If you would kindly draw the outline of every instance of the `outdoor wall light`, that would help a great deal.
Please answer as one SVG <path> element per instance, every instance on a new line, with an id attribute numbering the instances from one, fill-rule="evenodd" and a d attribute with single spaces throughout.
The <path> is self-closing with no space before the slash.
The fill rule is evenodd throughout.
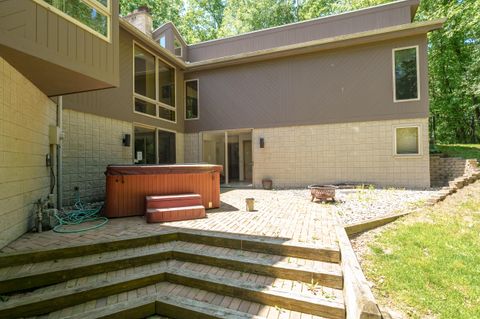
<path id="1" fill-rule="evenodd" d="M 129 134 L 125 134 L 122 140 L 123 147 L 124 146 L 129 147 L 131 143 L 131 135 Z"/>
<path id="2" fill-rule="evenodd" d="M 260 138 L 260 148 L 264 148 L 265 147 L 265 143 L 264 138 Z"/>

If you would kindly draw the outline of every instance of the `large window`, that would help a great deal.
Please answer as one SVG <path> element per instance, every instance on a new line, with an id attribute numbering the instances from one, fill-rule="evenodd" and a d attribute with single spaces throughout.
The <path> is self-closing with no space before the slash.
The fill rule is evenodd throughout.
<path id="1" fill-rule="evenodd" d="M 420 126 L 407 126 L 405 127 L 395 127 L 395 155 L 420 155 Z"/>
<path id="2" fill-rule="evenodd" d="M 134 153 L 135 163 L 138 164 L 172 164 L 176 163 L 176 136 L 175 132 L 166 131 L 152 127 L 135 126 L 134 130 L 135 136 Z"/>
<path id="3" fill-rule="evenodd" d="M 175 69 L 135 43 L 134 46 L 134 111 L 143 114 L 156 117 L 171 122 L 176 122 L 175 75 Z"/>
<path id="4" fill-rule="evenodd" d="M 83 28 L 96 34 L 108 40 L 110 39 L 110 27 L 111 11 L 110 0 L 35 0 L 40 4 L 46 6 L 60 14 L 64 14 L 70 20 Z"/>
<path id="5" fill-rule="evenodd" d="M 185 82 L 185 119 L 199 119 L 199 80 L 189 80 Z"/>
<path id="6" fill-rule="evenodd" d="M 403 48 L 393 50 L 394 68 L 394 101 L 404 101 L 419 100 L 419 86 L 418 79 L 419 81 L 418 58 L 418 46 L 413 47 Z"/>

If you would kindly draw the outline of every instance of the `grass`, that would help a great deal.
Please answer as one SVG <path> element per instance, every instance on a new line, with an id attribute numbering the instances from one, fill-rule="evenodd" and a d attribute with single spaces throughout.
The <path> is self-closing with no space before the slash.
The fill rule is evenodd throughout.
<path id="1" fill-rule="evenodd" d="M 452 157 L 459 157 L 467 159 L 472 159 L 477 158 L 480 162 L 480 144 L 440 144 L 435 146 L 439 151 Z"/>
<path id="2" fill-rule="evenodd" d="M 479 318 L 480 313 L 480 183 L 479 181 L 432 208 L 425 208 L 396 222 L 388 227 L 370 243 L 371 252 L 364 256 L 364 269 L 367 277 L 375 283 L 374 291 L 381 303 L 388 303 L 405 312 L 412 318 Z"/>

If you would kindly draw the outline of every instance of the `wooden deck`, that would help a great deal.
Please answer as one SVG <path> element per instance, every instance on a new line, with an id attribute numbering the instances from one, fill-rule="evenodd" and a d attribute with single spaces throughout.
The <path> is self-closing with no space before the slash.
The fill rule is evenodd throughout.
<path id="1" fill-rule="evenodd" d="M 345 282 L 341 245 L 345 245 L 344 238 L 339 242 L 337 217 L 324 214 L 317 203 L 311 203 L 306 192 L 294 191 L 232 190 L 222 194 L 222 206 L 216 210 L 209 210 L 206 219 L 151 225 L 137 217 L 112 220 L 103 228 L 84 233 L 63 235 L 50 232 L 25 235 L 5 248 L 0 257 L 0 294 L 10 296 L 6 302 L 0 302 L 0 317 L 61 318 L 101 318 L 105 317 L 144 318 L 155 315 L 173 318 L 309 318 L 354 318 L 355 311 L 348 310 L 364 303 L 362 290 L 354 292 L 355 298 L 343 299 L 352 286 L 350 282 Z M 245 212 L 245 197 L 255 197 L 257 212 Z M 356 277 L 356 269 L 348 278 Z"/>

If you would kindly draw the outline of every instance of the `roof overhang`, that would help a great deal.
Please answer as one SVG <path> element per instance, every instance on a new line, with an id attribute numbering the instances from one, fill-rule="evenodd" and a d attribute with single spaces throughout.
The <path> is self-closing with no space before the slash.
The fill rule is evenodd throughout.
<path id="1" fill-rule="evenodd" d="M 171 63 L 182 69 L 187 69 L 187 64 L 182 60 L 166 49 L 162 47 L 155 41 L 139 30 L 134 26 L 127 21 L 120 19 L 119 21 L 120 27 L 121 27 L 149 46 L 152 49 L 158 52 L 162 57 L 167 59 Z"/>
<path id="2" fill-rule="evenodd" d="M 261 50 L 233 55 L 190 63 L 186 63 L 186 71 L 190 72 L 223 67 L 247 63 L 267 60 L 328 50 L 371 43 L 381 41 L 424 34 L 442 27 L 446 19 L 439 19 L 437 20 L 411 23 L 373 30 L 338 36 L 317 40 L 296 44 Z"/>

